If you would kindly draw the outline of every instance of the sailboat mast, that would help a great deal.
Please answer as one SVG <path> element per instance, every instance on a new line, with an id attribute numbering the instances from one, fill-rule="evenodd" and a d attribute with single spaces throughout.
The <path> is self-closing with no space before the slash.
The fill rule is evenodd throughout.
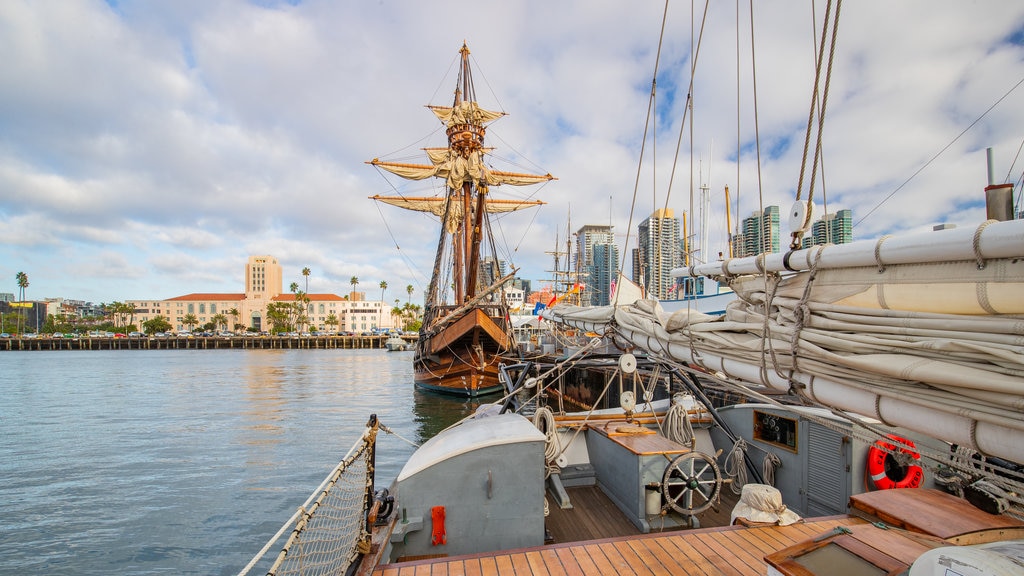
<path id="1" fill-rule="evenodd" d="M 477 185 L 475 208 L 473 206 L 474 187 L 472 182 L 467 180 L 462 185 L 458 191 L 453 190 L 463 207 L 460 229 L 461 241 L 461 253 L 456 258 L 456 266 L 454 278 L 456 286 L 456 302 L 462 303 L 476 296 L 483 227 L 483 219 L 486 213 L 486 185 Z M 485 130 L 482 124 L 477 124 L 468 119 L 466 124 L 453 124 L 448 130 L 449 148 L 465 159 L 483 149 Z M 476 105 L 475 89 L 473 84 L 469 58 L 470 52 L 465 42 L 459 52 L 461 61 L 453 106 L 456 110 L 466 101 L 472 106 Z"/>

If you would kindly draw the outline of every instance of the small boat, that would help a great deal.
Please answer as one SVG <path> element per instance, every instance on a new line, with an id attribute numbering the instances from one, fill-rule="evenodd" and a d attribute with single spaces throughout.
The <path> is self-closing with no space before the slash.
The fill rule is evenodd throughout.
<path id="1" fill-rule="evenodd" d="M 413 344 L 396 335 L 392 335 L 385 341 L 384 345 L 388 351 L 407 351 L 413 349 Z"/>
<path id="2" fill-rule="evenodd" d="M 431 280 L 427 290 L 423 321 L 414 355 L 415 383 L 420 388 L 443 393 L 473 397 L 501 391 L 497 376 L 499 359 L 513 348 L 508 306 L 501 290 L 515 275 L 498 273 L 498 254 L 490 253 L 495 245 L 491 238 L 490 214 L 509 212 L 542 205 L 542 201 L 494 198 L 492 189 L 503 185 L 520 186 L 542 183 L 555 179 L 550 174 L 540 175 L 503 171 L 490 168 L 489 149 L 484 142 L 488 124 L 506 114 L 484 109 L 477 102 L 467 46 L 463 43 L 453 103 L 449 106 L 428 106 L 446 128 L 447 147 L 426 149 L 431 164 L 415 164 L 374 159 L 368 163 L 380 169 L 410 180 L 437 178 L 444 181 L 446 195 L 433 197 L 373 196 L 374 200 L 405 209 L 431 213 L 442 221 Z"/>

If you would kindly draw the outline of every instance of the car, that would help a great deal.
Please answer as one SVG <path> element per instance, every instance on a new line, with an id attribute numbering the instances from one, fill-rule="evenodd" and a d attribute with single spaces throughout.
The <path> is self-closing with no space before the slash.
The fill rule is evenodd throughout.
<path id="1" fill-rule="evenodd" d="M 120 339 L 128 337 L 123 333 L 116 333 L 112 336 L 115 337 L 113 338 Z"/>
<path id="2" fill-rule="evenodd" d="M 11 338 L 11 334 L 4 332 L 5 333 L 0 333 L 0 338 Z"/>
<path id="3" fill-rule="evenodd" d="M 229 338 L 234 336 L 235 335 L 231 332 L 227 331 L 222 331 L 218 333 L 218 336 L 223 337 Z"/>
<path id="4" fill-rule="evenodd" d="M 133 331 L 128 334 L 129 339 L 130 338 L 140 338 L 144 336 L 141 332 Z"/>

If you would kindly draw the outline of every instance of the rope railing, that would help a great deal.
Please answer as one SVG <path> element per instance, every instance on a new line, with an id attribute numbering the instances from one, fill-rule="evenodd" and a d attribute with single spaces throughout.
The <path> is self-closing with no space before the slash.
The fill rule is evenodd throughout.
<path id="1" fill-rule="evenodd" d="M 340 462 L 278 531 L 240 572 L 238 576 L 246 576 L 262 561 L 267 560 L 272 548 L 291 527 L 291 533 L 266 573 L 270 576 L 341 574 L 363 554 L 369 551 L 368 511 L 374 500 L 374 467 L 376 434 L 379 428 L 387 431 L 372 414 L 363 433 Z"/>

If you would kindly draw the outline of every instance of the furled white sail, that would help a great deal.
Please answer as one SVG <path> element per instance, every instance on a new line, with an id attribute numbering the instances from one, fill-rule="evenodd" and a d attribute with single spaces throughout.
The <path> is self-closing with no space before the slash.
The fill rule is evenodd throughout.
<path id="1" fill-rule="evenodd" d="M 452 197 L 388 197 L 376 195 L 369 198 L 377 201 L 404 209 L 431 213 L 440 218 L 444 216 L 447 205 Z M 536 200 L 492 199 L 485 204 L 487 213 L 503 213 L 543 205 L 544 201 Z M 445 225 L 449 232 L 454 232 L 463 217 L 463 205 L 458 202 L 451 202 L 448 211 L 448 218 Z"/>
<path id="2" fill-rule="evenodd" d="M 1020 313 L 1024 291 L 1024 242 L 1019 242 L 1009 256 L 985 258 L 981 270 L 976 259 L 927 263 L 890 264 L 886 266 L 822 269 L 794 274 L 784 279 L 774 275 L 746 276 L 731 283 L 738 297 L 719 318 L 682 310 L 667 315 L 655 301 L 643 300 L 631 306 L 582 309 L 560 305 L 543 313 L 546 317 L 580 329 L 600 332 L 611 327 L 618 336 L 651 353 L 694 365 L 727 378 L 801 394 L 813 402 L 872 417 L 1015 462 L 1024 462 L 1024 317 Z M 921 311 L 920 300 L 935 303 L 945 299 L 950 311 Z M 1010 236 L 1024 234 L 1024 221 L 999 223 Z M 891 290 L 900 285 L 904 294 L 897 309 Z"/>
<path id="3" fill-rule="evenodd" d="M 505 115 L 505 112 L 489 111 L 482 108 L 474 101 L 463 101 L 454 106 L 450 107 L 446 106 L 428 105 L 432 112 L 448 127 L 464 124 L 470 124 L 482 126 Z"/>
<path id="4" fill-rule="evenodd" d="M 465 182 L 474 186 L 485 185 L 490 186 L 505 185 L 530 185 L 555 179 L 549 174 L 541 175 L 501 171 L 489 169 L 483 161 L 483 155 L 481 151 L 474 152 L 465 157 L 450 150 L 436 151 L 430 150 L 428 155 L 432 161 L 431 165 L 389 162 L 375 159 L 368 163 L 407 179 L 418 180 L 434 177 L 444 179 L 449 189 L 460 189 Z"/>

